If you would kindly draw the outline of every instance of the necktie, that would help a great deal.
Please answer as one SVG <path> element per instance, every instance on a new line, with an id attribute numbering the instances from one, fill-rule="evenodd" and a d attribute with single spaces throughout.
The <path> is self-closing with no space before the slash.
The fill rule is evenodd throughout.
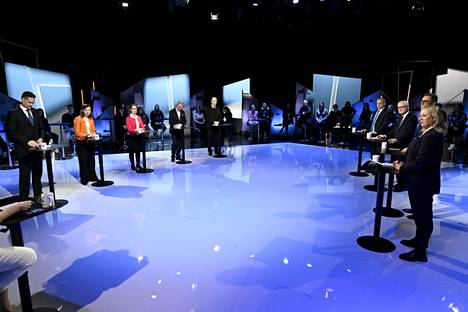
<path id="1" fill-rule="evenodd" d="M 379 115 L 380 111 L 379 110 L 375 113 L 371 127 L 371 131 L 374 132 L 375 130 L 375 125 Z"/>
<path id="2" fill-rule="evenodd" d="M 27 109 L 28 118 L 31 124 L 32 126 L 33 124 L 33 117 L 31 113 L 31 110 L 29 109 Z"/>

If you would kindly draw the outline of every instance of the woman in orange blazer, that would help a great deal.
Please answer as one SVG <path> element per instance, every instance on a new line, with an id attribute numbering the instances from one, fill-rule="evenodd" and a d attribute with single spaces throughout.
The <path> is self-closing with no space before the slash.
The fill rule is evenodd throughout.
<path id="1" fill-rule="evenodd" d="M 79 116 L 74 119 L 74 128 L 76 140 L 76 147 L 78 156 L 80 175 L 80 180 L 83 185 L 85 185 L 90 181 L 97 181 L 98 179 L 95 170 L 95 152 L 93 140 L 95 133 L 95 126 L 91 114 L 91 107 L 87 104 L 85 104 L 82 109 Z"/>

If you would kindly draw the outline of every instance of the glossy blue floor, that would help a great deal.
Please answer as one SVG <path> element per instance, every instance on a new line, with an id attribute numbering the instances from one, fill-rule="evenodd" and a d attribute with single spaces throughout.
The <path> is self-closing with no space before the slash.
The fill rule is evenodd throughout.
<path id="1" fill-rule="evenodd" d="M 57 197 L 69 200 L 69 204 L 57 211 L 25 222 L 22 226 L 26 245 L 37 251 L 38 261 L 30 271 L 31 291 L 36 302 L 61 303 L 66 311 L 239 311 L 468 311 L 468 186 L 468 176 L 463 168 L 444 165 L 441 194 L 434 200 L 435 224 L 427 263 L 410 263 L 399 260 L 398 254 L 409 250 L 398 243 L 400 239 L 413 237 L 414 223 L 406 218 L 383 218 L 381 235 L 396 243 L 395 252 L 379 254 L 358 247 L 356 240 L 359 236 L 373 234 L 375 193 L 364 190 L 363 185 L 371 183 L 372 177 L 353 177 L 347 174 L 356 168 L 357 151 L 285 143 L 279 144 L 240 146 L 227 149 L 228 158 L 218 159 L 209 157 L 205 149 L 187 150 L 187 158 L 194 163 L 180 166 L 169 161 L 169 151 L 148 153 L 148 167 L 156 170 L 151 174 L 138 174 L 130 170 L 127 154 L 105 155 L 106 179 L 116 182 L 112 186 L 100 188 L 78 184 L 77 159 L 54 161 Z M 17 192 L 17 170 L 1 171 L 1 196 Z M 394 193 L 394 208 L 409 208 L 407 193 Z M 11 290 L 11 301 L 18 304 L 19 300 L 16 283 Z M 0 244 L 9 245 L 7 235 L 0 235 Z"/>

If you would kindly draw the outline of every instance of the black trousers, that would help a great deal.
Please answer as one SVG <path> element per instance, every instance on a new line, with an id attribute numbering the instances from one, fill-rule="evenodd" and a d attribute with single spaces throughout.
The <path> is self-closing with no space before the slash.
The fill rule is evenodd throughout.
<path id="1" fill-rule="evenodd" d="M 42 187 L 41 180 L 43 168 L 42 167 L 42 152 L 31 152 L 24 156 L 23 156 L 18 159 L 19 165 L 19 195 L 22 200 L 28 200 L 30 188 L 31 172 L 32 176 L 33 192 L 35 197 L 42 194 Z"/>
<path id="2" fill-rule="evenodd" d="M 215 150 L 215 154 L 220 154 L 221 152 L 221 131 L 220 127 L 207 127 L 208 145 L 208 151 L 210 152 L 213 146 Z"/>
<path id="3" fill-rule="evenodd" d="M 260 132 L 261 138 L 265 138 L 266 141 L 270 141 L 271 135 L 271 121 L 263 121 L 261 122 L 260 123 Z"/>
<path id="4" fill-rule="evenodd" d="M 93 143 L 89 143 L 82 141 L 77 141 L 76 146 L 78 157 L 81 183 L 85 184 L 90 181 L 97 181 L 97 176 L 95 170 L 95 149 Z"/>
<path id="5" fill-rule="evenodd" d="M 423 192 L 417 192 L 413 190 L 409 189 L 408 192 L 411 207 L 413 211 L 416 228 L 416 233 L 415 237 L 416 249 L 424 249 L 428 247 L 429 242 L 433 229 L 433 212 L 432 207 L 433 195 L 430 193 L 422 191 Z"/>
<path id="6" fill-rule="evenodd" d="M 172 146 L 171 157 L 175 157 L 175 156 L 179 157 L 184 145 L 184 130 L 181 130 L 179 131 L 175 129 L 171 131 L 172 142 Z"/>

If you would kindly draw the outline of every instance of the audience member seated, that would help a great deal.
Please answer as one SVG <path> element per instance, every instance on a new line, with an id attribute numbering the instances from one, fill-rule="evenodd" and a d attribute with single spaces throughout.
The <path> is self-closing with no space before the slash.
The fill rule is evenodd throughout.
<path id="1" fill-rule="evenodd" d="M 466 126 L 467 116 L 463 109 L 463 104 L 457 104 L 454 108 L 452 112 L 448 116 L 448 125 L 447 142 L 450 143 L 449 150 L 453 150 L 459 140 L 463 138 Z"/>
<path id="2" fill-rule="evenodd" d="M 267 104 L 268 103 L 263 103 L 261 108 L 260 109 L 259 113 L 260 131 L 260 135 L 262 140 L 265 140 L 265 142 L 270 142 L 271 132 L 271 126 L 273 115 L 273 113 L 271 109 Z"/>
<path id="3" fill-rule="evenodd" d="M 290 125 L 294 125 L 294 115 L 291 106 L 292 105 L 288 102 L 285 109 L 283 109 L 282 118 L 282 127 L 280 130 L 279 135 L 281 136 L 284 129 L 285 131 L 286 139 L 290 138 L 289 137 L 289 127 Z"/>
<path id="4" fill-rule="evenodd" d="M 259 127 L 258 117 L 258 112 L 254 104 L 253 103 L 250 107 L 250 109 L 248 112 L 248 117 L 247 124 L 249 128 L 250 135 L 249 139 L 252 140 L 254 139 L 254 134 L 255 136 L 258 131 L 258 125 Z"/>
<path id="5" fill-rule="evenodd" d="M 369 104 L 370 103 L 364 102 L 363 107 L 361 113 L 359 117 L 359 121 L 360 123 L 358 127 L 359 130 L 365 129 L 369 129 L 371 124 L 371 120 L 372 112 L 370 109 Z"/>
<path id="6" fill-rule="evenodd" d="M 324 102 L 321 102 L 318 109 L 316 110 L 315 114 L 315 118 L 317 126 L 319 129 L 319 143 L 323 143 L 324 139 L 323 136 L 325 135 L 327 122 L 328 115 L 328 111 L 325 107 L 325 106 Z"/>
<path id="7" fill-rule="evenodd" d="M 41 117 L 44 129 L 44 141 L 47 143 L 49 143 L 51 139 L 54 144 L 58 144 L 58 135 L 54 133 L 51 131 L 51 127 L 49 123 L 47 118 L 45 118 L 43 109 L 38 109 L 39 116 Z"/>
<path id="8" fill-rule="evenodd" d="M 308 104 L 308 100 L 304 100 L 303 103 L 298 112 L 297 125 L 298 129 L 300 129 L 303 135 L 304 140 L 305 139 L 309 139 L 306 137 L 309 136 L 307 129 L 308 127 L 308 122 L 311 117 L 311 110 Z"/>
<path id="9" fill-rule="evenodd" d="M 156 104 L 150 114 L 150 120 L 151 126 L 154 130 L 153 135 L 156 141 L 158 137 L 158 130 L 160 129 L 162 130 L 162 134 L 163 136 L 167 128 L 165 124 L 164 123 L 164 115 L 160 108 L 158 104 Z"/>

